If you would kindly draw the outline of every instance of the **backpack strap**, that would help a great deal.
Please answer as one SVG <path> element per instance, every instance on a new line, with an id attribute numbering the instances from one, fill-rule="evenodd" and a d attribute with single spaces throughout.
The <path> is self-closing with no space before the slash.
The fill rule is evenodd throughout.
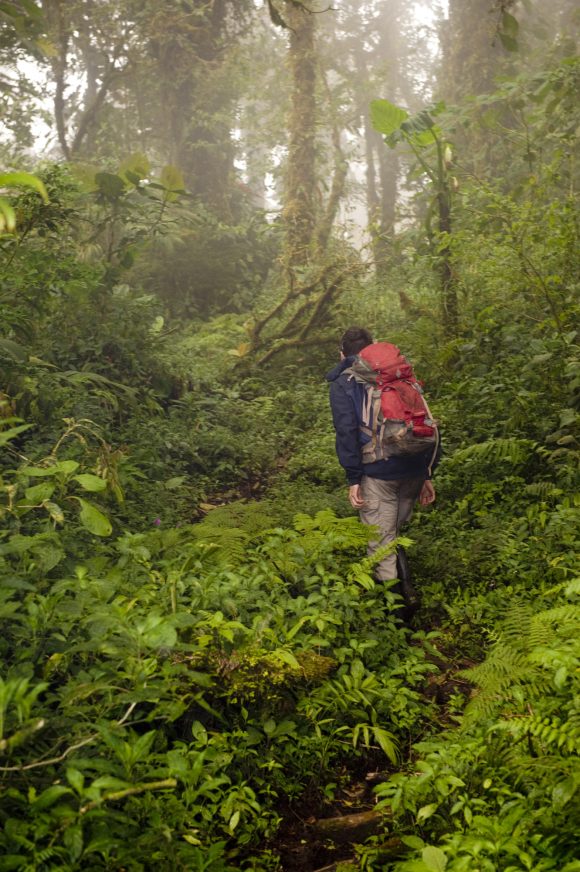
<path id="1" fill-rule="evenodd" d="M 383 439 L 385 423 L 383 422 L 378 426 L 379 417 L 381 410 L 381 390 L 376 391 L 371 388 L 368 393 L 372 401 L 373 420 L 372 421 L 372 448 L 379 460 L 379 454 L 383 454 L 381 447 L 383 443 Z"/>
<path id="2" fill-rule="evenodd" d="M 440 443 L 440 435 L 439 428 L 431 412 L 427 401 L 421 388 L 417 383 L 416 387 L 420 394 L 430 420 L 435 432 L 436 437 L 433 451 L 428 466 L 428 471 L 429 477 L 431 477 L 433 465 L 435 461 Z"/>
<path id="3" fill-rule="evenodd" d="M 428 467 L 428 473 L 430 478 L 432 475 L 432 470 L 440 444 L 440 433 L 437 424 L 433 421 L 433 426 L 435 430 L 436 438 L 434 447 L 432 455 L 430 459 Z"/>
<path id="4" fill-rule="evenodd" d="M 367 385 L 365 391 L 362 408 L 362 421 L 365 427 L 370 428 L 371 424 L 371 414 L 373 423 L 376 423 L 376 410 L 374 409 L 373 398 L 373 389 L 371 385 Z"/>
<path id="5" fill-rule="evenodd" d="M 383 455 L 382 445 L 382 441 L 384 433 L 385 423 L 378 424 L 381 410 L 381 391 L 376 389 L 373 385 L 363 382 L 365 386 L 365 393 L 361 413 L 362 422 L 359 429 L 364 434 L 369 437 L 373 455 L 376 460 L 382 459 Z M 356 380 L 356 374 L 352 375 Z"/>

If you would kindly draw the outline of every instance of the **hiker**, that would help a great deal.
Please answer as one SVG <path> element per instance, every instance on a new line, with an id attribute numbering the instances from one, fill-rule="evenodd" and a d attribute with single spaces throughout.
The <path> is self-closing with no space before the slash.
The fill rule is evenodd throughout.
<path id="1" fill-rule="evenodd" d="M 330 384 L 330 400 L 336 436 L 337 456 L 346 473 L 351 506 L 359 511 L 362 523 L 379 527 L 380 539 L 369 544 L 369 554 L 398 537 L 402 525 L 410 519 L 416 501 L 425 506 L 435 501 L 435 491 L 430 479 L 439 454 L 439 436 L 410 365 L 395 346 L 387 343 L 374 343 L 369 331 L 360 327 L 351 327 L 343 334 L 340 344 L 340 362 L 326 377 Z M 392 553 L 382 559 L 375 569 L 376 578 L 380 581 L 402 578 L 403 572 L 397 570 L 397 553 Z M 405 585 L 400 584 L 394 588 L 409 600 Z M 395 411 L 391 412 L 388 403 L 395 400 Z"/>

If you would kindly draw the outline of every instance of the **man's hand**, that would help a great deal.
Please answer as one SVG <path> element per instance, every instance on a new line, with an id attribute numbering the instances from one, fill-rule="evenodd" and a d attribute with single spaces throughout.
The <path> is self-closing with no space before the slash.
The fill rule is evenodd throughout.
<path id="1" fill-rule="evenodd" d="M 364 501 L 362 497 L 361 488 L 360 484 L 356 484 L 349 487 L 349 500 L 354 509 L 358 509 L 362 508 L 364 504 Z"/>
<path id="2" fill-rule="evenodd" d="M 423 507 L 433 504 L 436 498 L 434 486 L 430 480 L 426 480 L 423 485 L 420 493 L 418 499 L 419 504 Z"/>

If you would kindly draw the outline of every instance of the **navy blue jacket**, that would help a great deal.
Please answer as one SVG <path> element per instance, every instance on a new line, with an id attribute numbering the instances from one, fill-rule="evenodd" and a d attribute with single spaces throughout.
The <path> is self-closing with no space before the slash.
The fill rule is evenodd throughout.
<path id="1" fill-rule="evenodd" d="M 340 463 L 344 468 L 349 485 L 360 484 L 363 475 L 382 480 L 397 480 L 415 478 L 430 478 L 429 471 L 433 451 L 430 447 L 426 452 L 410 457 L 396 457 L 363 464 L 362 459 L 361 446 L 365 438 L 361 431 L 363 401 L 365 394 L 365 386 L 353 379 L 349 379 L 343 371 L 354 363 L 354 357 L 349 357 L 342 361 L 327 374 L 326 378 L 330 383 L 330 401 L 334 425 L 336 432 L 336 451 Z M 436 462 L 439 458 L 440 451 L 438 450 Z"/>

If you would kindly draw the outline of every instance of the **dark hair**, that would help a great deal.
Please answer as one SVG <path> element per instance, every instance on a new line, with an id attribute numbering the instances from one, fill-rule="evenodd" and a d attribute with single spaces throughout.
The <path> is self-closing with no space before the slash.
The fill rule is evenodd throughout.
<path id="1" fill-rule="evenodd" d="M 358 326 L 354 326 L 347 329 L 341 338 L 340 349 L 345 357 L 353 356 L 367 346 L 373 343 L 373 339 L 371 333 L 366 329 Z"/>

